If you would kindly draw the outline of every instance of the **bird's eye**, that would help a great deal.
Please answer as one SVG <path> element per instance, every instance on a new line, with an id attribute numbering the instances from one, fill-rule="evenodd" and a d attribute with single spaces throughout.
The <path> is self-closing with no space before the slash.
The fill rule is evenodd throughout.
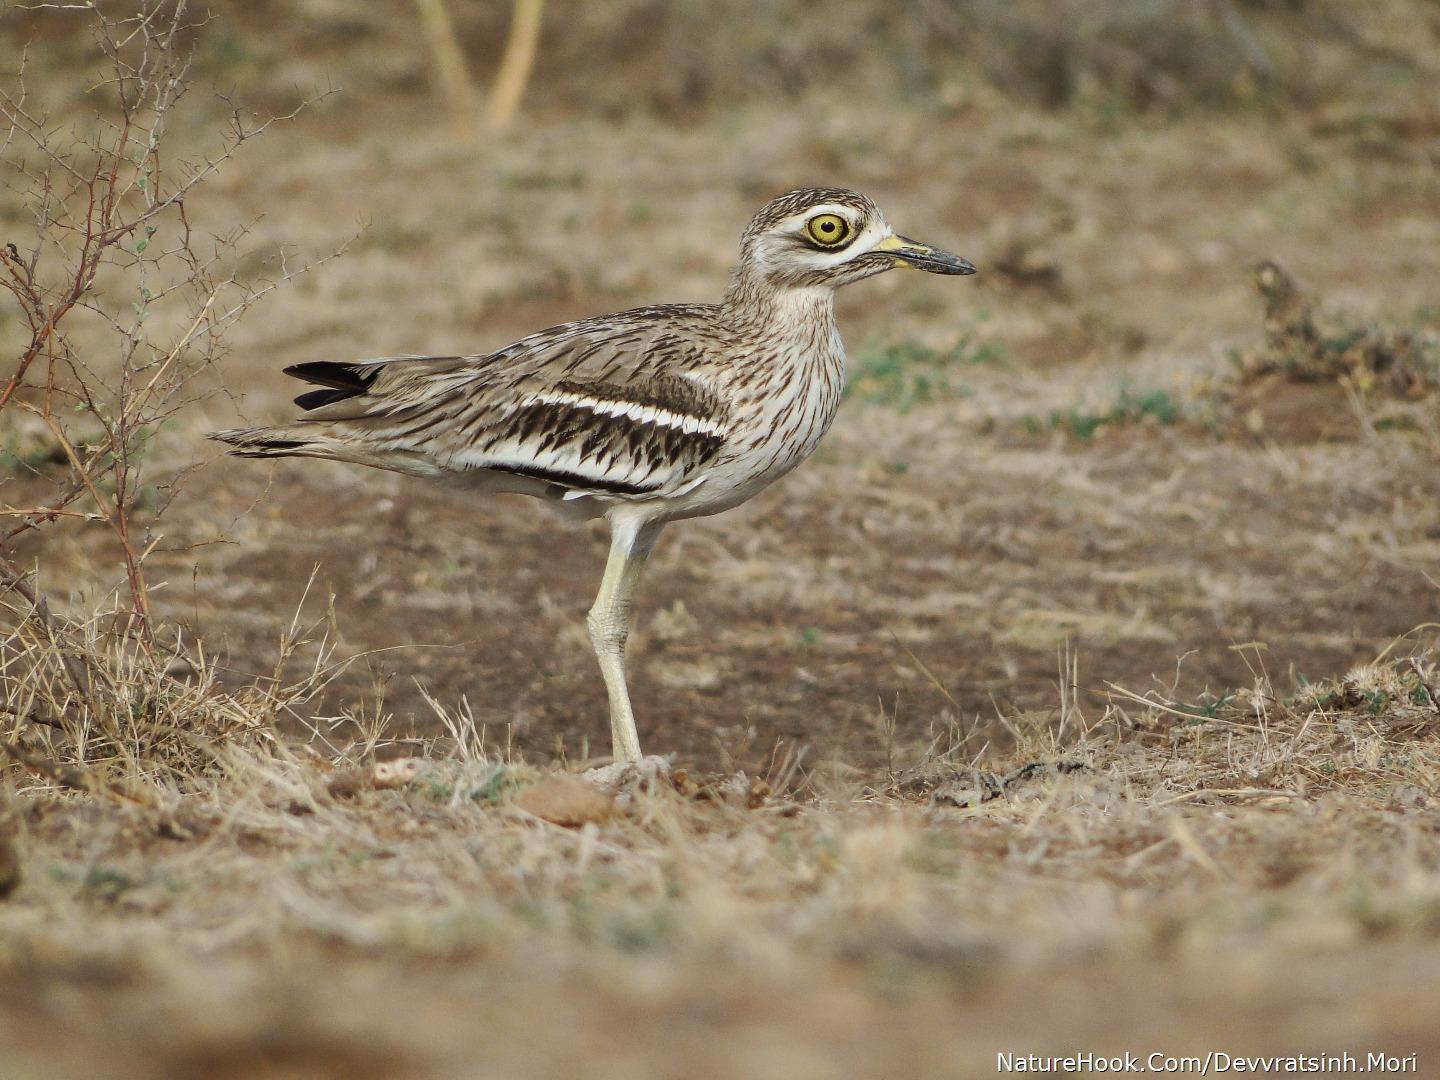
<path id="1" fill-rule="evenodd" d="M 814 242 L 823 247 L 835 247 L 845 242 L 850 237 L 851 229 L 847 221 L 839 215 L 826 213 L 811 218 L 807 224 L 808 235 Z"/>

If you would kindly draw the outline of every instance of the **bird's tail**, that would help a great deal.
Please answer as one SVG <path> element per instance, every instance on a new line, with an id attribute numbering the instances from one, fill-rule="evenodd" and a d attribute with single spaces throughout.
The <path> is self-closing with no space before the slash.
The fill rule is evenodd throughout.
<path id="1" fill-rule="evenodd" d="M 231 455 L 249 458 L 299 457 L 360 464 L 385 470 L 432 478 L 443 476 L 446 472 L 422 454 L 393 450 L 375 450 L 360 440 L 349 438 L 329 425 L 302 422 L 288 426 L 233 429 L 208 433 L 207 438 L 226 444 Z"/>
<path id="2" fill-rule="evenodd" d="M 377 418 L 383 424 L 387 411 L 372 412 L 370 391 L 384 368 L 418 369 L 421 375 L 452 372 L 466 358 L 450 356 L 386 358 L 352 363 L 312 362 L 285 367 L 284 372 L 319 388 L 298 395 L 294 402 L 309 414 L 304 419 L 286 426 L 233 429 L 211 433 L 206 437 L 229 445 L 231 455 L 253 458 L 299 457 L 349 462 L 408 474 L 435 477 L 447 472 L 426 453 L 394 445 L 395 439 L 375 439 Z"/>
<path id="3" fill-rule="evenodd" d="M 254 458 L 268 458 L 293 456 L 332 459 L 340 458 L 334 440 L 311 428 L 296 425 L 287 427 L 261 427 L 233 429 L 207 433 L 207 438 L 226 444 L 230 447 L 229 453 L 236 456 Z"/>
<path id="4" fill-rule="evenodd" d="M 261 427 L 226 430 L 207 434 L 207 438 L 227 444 L 235 456 L 258 458 L 295 456 L 339 460 L 366 460 L 366 454 L 355 455 L 359 447 L 347 445 L 347 440 L 335 439 L 333 431 L 326 432 L 327 425 L 308 421 L 281 427 Z M 284 369 L 285 373 L 322 388 L 299 395 L 294 402 L 308 412 L 364 395 L 377 376 L 375 364 L 346 364 L 330 362 L 312 362 L 293 365 Z"/>

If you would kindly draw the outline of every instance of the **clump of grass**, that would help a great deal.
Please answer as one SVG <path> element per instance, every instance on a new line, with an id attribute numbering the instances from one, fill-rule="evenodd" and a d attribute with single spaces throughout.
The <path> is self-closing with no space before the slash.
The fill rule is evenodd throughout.
<path id="1" fill-rule="evenodd" d="M 1434 308 L 1420 307 L 1406 319 L 1365 317 L 1331 307 L 1304 289 L 1276 262 L 1263 262 L 1254 269 L 1254 283 L 1263 304 L 1264 341 L 1257 346 L 1227 349 L 1228 369 L 1200 385 L 1197 396 L 1207 404 L 1206 422 L 1218 436 L 1240 431 L 1250 436 L 1283 432 L 1330 437 L 1343 433 L 1348 425 L 1331 423 L 1331 416 L 1356 417 L 1368 431 L 1429 431 L 1431 403 L 1440 387 L 1440 318 Z M 1310 407 L 1303 416 L 1285 405 L 1284 387 L 1311 387 L 1302 393 L 1332 397 L 1333 409 Z"/>
<path id="2" fill-rule="evenodd" d="M 1397 801 L 1421 806 L 1437 795 L 1435 778 L 1440 767 L 1440 665 L 1432 641 L 1405 655 L 1358 665 L 1343 675 L 1313 682 L 1300 675 L 1293 693 L 1278 693 L 1258 652 L 1251 663 L 1253 683 L 1216 694 L 1206 690 L 1188 700 L 1171 690 L 1140 694 L 1112 683 L 1092 694 L 1077 693 L 1080 682 L 1072 661 L 1063 667 L 1059 712 L 1002 717 L 1003 735 L 986 736 L 987 751 L 975 752 L 975 731 L 957 721 L 936 736 L 925 753 L 904 768 L 889 768 L 886 784 L 867 789 L 874 796 L 928 804 L 970 807 L 1013 798 L 1036 785 L 1066 776 L 1123 778 L 1129 797 L 1154 804 L 1312 799 L 1334 790 L 1384 806 Z"/>
<path id="3" fill-rule="evenodd" d="M 916 406 L 959 399 L 970 395 L 970 390 L 956 377 L 959 370 L 1003 361 L 1006 354 L 1003 344 L 981 340 L 973 334 L 965 334 L 949 347 L 941 349 L 909 340 L 886 346 L 861 349 L 853 363 L 845 395 L 868 404 L 884 405 L 904 411 Z"/>
<path id="4" fill-rule="evenodd" d="M 1319 298 L 1307 292 L 1276 262 L 1263 262 L 1255 270 L 1255 286 L 1263 302 L 1266 339 L 1262 348 L 1227 352 L 1236 380 L 1241 386 L 1276 376 L 1294 382 L 1343 382 L 1360 395 L 1419 400 L 1440 389 L 1440 318 L 1434 308 L 1422 307 L 1406 320 L 1361 319 L 1352 313 L 1332 309 Z"/>
<path id="5" fill-rule="evenodd" d="M 1043 423 L 1034 417 L 1025 418 L 1025 427 L 1034 434 L 1046 430 L 1063 430 L 1076 439 L 1087 440 L 1106 427 L 1149 423 L 1167 427 L 1178 422 L 1184 414 L 1182 405 L 1173 393 L 1162 388 L 1136 390 L 1122 384 L 1115 400 L 1108 408 L 1093 410 L 1078 406 L 1052 411 Z"/>
<path id="6" fill-rule="evenodd" d="M 1153 768 L 1156 785 L 1174 788 L 1176 781 L 1167 775 L 1166 750 L 1190 763 L 1182 786 L 1198 798 L 1208 790 L 1223 798 L 1243 792 L 1301 798 L 1336 789 L 1383 800 L 1406 790 L 1433 793 L 1440 737 L 1440 697 L 1435 660 L 1429 651 L 1410 656 L 1357 666 L 1341 677 L 1303 684 L 1290 696 L 1279 695 L 1261 671 L 1254 686 L 1216 697 L 1206 693 L 1196 705 L 1154 694 L 1138 695 L 1112 685 L 1113 701 L 1125 707 L 1117 739 L 1144 738 L 1153 753 L 1136 757 L 1128 774 L 1134 783 Z M 1146 707 L 1138 716 L 1128 710 L 1133 703 Z"/>
<path id="7" fill-rule="evenodd" d="M 57 790 L 76 790 L 143 805 L 196 789 L 197 784 L 218 774 L 224 754 L 232 748 L 269 753 L 280 743 L 279 724 L 287 718 L 304 723 L 307 707 L 341 672 L 348 661 L 336 661 L 329 638 L 321 634 L 310 669 L 291 679 L 284 674 L 293 655 L 312 642 L 293 624 L 281 643 L 275 674 L 232 689 L 221 682 L 214 658 L 177 636 L 168 645 L 144 641 L 129 632 L 130 619 L 119 609 L 79 618 L 32 610 L 0 645 L 0 759 L 0 775 L 13 769 Z"/>
<path id="8" fill-rule="evenodd" d="M 1345 380 L 1362 395 L 1377 394 L 1405 399 L 1420 399 L 1440 387 L 1440 337 L 1417 323 L 1417 329 L 1375 330 L 1355 327 L 1316 339 L 1252 353 L 1232 348 L 1225 354 L 1241 384 L 1277 374 L 1293 382 L 1311 383 Z"/>

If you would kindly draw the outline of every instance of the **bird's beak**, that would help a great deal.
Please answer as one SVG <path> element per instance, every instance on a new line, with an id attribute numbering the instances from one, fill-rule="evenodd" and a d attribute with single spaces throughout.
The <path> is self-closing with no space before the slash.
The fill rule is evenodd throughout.
<path id="1" fill-rule="evenodd" d="M 967 260 L 945 251 L 896 234 L 891 234 L 875 245 L 871 250 L 895 256 L 898 265 L 906 265 L 932 273 L 951 275 L 969 275 L 977 272 L 975 267 Z"/>

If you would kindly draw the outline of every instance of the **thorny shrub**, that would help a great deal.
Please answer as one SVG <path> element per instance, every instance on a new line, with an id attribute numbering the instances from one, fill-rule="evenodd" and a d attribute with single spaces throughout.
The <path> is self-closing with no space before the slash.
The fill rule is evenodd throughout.
<path id="1" fill-rule="evenodd" d="M 212 668 L 167 627 L 164 647 L 151 607 L 145 563 L 161 539 L 156 527 L 185 473 L 153 486 L 146 479 L 148 445 L 168 420 L 221 385 L 207 375 L 225 354 L 225 333 L 263 296 L 308 268 L 285 265 L 268 280 L 237 279 L 235 251 L 246 230 L 213 236 L 195 224 L 192 202 L 244 145 L 322 96 L 311 97 L 286 116 L 255 117 L 223 98 L 192 103 L 191 53 L 208 16 L 192 14 L 185 0 L 157 0 L 123 16 L 107 16 L 91 4 L 37 13 L 90 20 L 101 70 L 82 95 L 91 112 L 62 124 L 39 107 L 28 89 L 26 55 L 0 85 L 0 180 L 29 223 L 28 233 L 0 238 L 0 284 L 22 331 L 19 351 L 0 383 L 0 422 L 10 442 L 22 432 L 40 445 L 35 453 L 8 452 L 0 502 L 0 728 L 9 757 L 38 773 L 63 763 L 124 765 L 128 777 L 206 759 L 195 741 L 266 729 L 276 711 L 313 692 L 326 677 L 320 668 L 298 686 L 226 695 L 215 685 Z M 124 573 L 98 608 L 66 612 L 47 579 L 46 555 L 64 529 L 102 523 Z M 167 132 L 181 122 L 216 113 L 225 118 L 214 150 L 194 159 L 168 152 Z M 37 555 L 26 566 L 15 547 L 23 536 Z"/>

